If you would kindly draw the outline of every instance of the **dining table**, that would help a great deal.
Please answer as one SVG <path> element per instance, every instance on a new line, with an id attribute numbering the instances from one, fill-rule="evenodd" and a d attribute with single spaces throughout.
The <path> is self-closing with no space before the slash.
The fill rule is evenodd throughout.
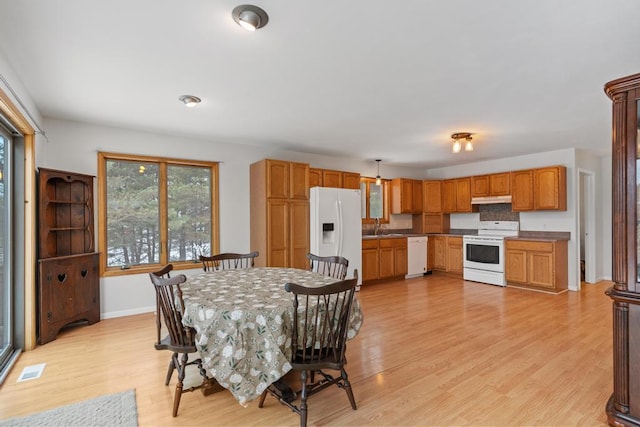
<path id="1" fill-rule="evenodd" d="M 199 352 L 205 369 L 223 387 L 229 390 L 241 405 L 245 406 L 260 395 L 271 384 L 281 379 L 291 368 L 291 345 L 293 326 L 293 295 L 284 289 L 285 283 L 294 283 L 305 286 L 318 287 L 334 283 L 337 279 L 306 270 L 275 267 L 258 267 L 244 269 L 209 271 L 186 277 L 187 281 L 181 285 L 184 307 L 183 324 L 196 330 L 196 346 Z M 355 337 L 363 324 L 363 313 L 356 294 L 350 315 L 348 339 Z"/>

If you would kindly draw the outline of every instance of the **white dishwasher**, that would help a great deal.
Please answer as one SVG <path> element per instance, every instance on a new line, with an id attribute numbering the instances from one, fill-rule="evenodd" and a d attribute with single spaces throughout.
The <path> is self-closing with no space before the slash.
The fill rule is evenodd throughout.
<path id="1" fill-rule="evenodd" d="M 407 273 L 405 278 L 412 278 L 421 276 L 427 272 L 427 236 L 416 236 L 414 237 L 407 237 L 408 265 Z"/>

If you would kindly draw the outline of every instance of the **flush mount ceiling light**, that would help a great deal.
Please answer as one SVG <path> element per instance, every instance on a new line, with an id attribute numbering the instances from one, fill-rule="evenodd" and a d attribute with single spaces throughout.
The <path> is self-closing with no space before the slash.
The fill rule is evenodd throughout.
<path id="1" fill-rule="evenodd" d="M 183 95 L 179 97 L 179 100 L 185 104 L 185 106 L 189 107 L 193 107 L 200 103 L 201 99 L 198 97 L 191 95 Z"/>
<path id="2" fill-rule="evenodd" d="M 377 185 L 381 185 L 382 181 L 380 174 L 380 165 L 381 159 L 377 159 L 375 160 L 377 163 L 377 170 L 376 183 Z"/>
<path id="3" fill-rule="evenodd" d="M 467 132 L 462 132 L 458 133 L 452 133 L 451 137 L 453 141 L 452 152 L 455 153 L 459 153 L 462 148 L 462 144 L 461 139 L 465 143 L 464 150 L 467 151 L 473 151 L 472 134 Z"/>
<path id="4" fill-rule="evenodd" d="M 253 5 L 241 5 L 233 9 L 232 16 L 235 22 L 248 31 L 254 31 L 265 26 L 268 22 L 268 14 L 262 9 Z"/>

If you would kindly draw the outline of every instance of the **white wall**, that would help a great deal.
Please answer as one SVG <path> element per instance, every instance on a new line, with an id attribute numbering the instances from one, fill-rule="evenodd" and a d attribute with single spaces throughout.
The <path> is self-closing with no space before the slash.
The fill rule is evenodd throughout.
<path id="1" fill-rule="evenodd" d="M 249 167 L 252 162 L 267 158 L 306 162 L 316 167 L 357 172 L 364 176 L 376 176 L 377 166 L 374 161 L 366 162 L 341 157 L 337 158 L 282 150 L 271 150 L 260 147 L 245 146 L 137 131 L 105 126 L 46 118 L 44 125 L 49 140 L 38 153 L 37 166 L 71 171 L 93 175 L 97 174 L 97 151 L 146 155 L 153 155 L 176 158 L 201 159 L 221 162 L 219 170 L 220 232 L 220 250 L 227 252 L 250 252 L 249 207 Z M 101 278 L 101 308 L 103 318 L 153 311 L 155 302 L 152 288 L 145 274 Z M 397 177 L 422 178 L 423 170 L 395 168 L 381 163 L 380 172 L 383 177 Z"/>

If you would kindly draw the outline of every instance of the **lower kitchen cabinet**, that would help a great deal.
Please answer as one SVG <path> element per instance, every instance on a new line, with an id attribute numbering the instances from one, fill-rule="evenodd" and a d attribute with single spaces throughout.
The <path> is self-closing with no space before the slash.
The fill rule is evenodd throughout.
<path id="1" fill-rule="evenodd" d="M 505 279 L 508 285 L 546 291 L 556 293 L 566 290 L 568 285 L 568 277 L 567 262 L 568 258 L 567 241 L 544 241 L 512 240 L 506 239 L 505 244 Z"/>
<path id="2" fill-rule="evenodd" d="M 447 237 L 447 271 L 458 274 L 463 274 L 463 248 L 462 237 Z"/>
<path id="3" fill-rule="evenodd" d="M 364 239 L 362 245 L 362 258 L 363 282 L 380 279 L 385 279 L 407 275 L 408 260 L 407 257 L 407 238 L 380 238 L 378 239 Z"/>
<path id="4" fill-rule="evenodd" d="M 366 239 L 362 241 L 362 281 L 364 282 L 378 279 L 379 275 L 379 267 L 378 244 L 378 239 Z"/>
<path id="5" fill-rule="evenodd" d="M 462 275 L 463 269 L 463 254 L 462 237 L 454 236 L 430 235 L 429 240 L 430 244 L 428 252 L 428 258 L 429 256 L 429 252 L 433 252 L 433 257 L 432 266 L 433 270 L 449 272 Z"/>

